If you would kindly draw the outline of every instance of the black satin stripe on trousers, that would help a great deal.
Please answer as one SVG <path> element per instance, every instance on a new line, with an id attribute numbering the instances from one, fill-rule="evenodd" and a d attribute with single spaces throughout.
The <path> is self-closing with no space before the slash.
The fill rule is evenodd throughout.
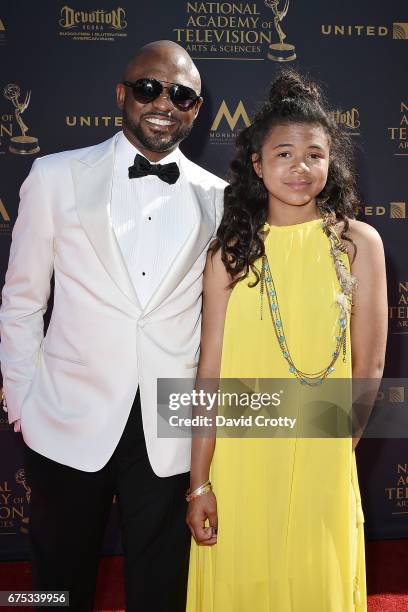
<path id="1" fill-rule="evenodd" d="M 33 572 L 33 590 L 68 590 L 70 594 L 70 610 L 77 612 L 92 612 L 99 555 L 113 496 L 117 493 L 125 559 L 126 611 L 131 612 L 184 612 L 189 559 L 190 535 L 185 523 L 186 505 L 184 497 L 189 478 L 188 473 L 164 478 L 155 475 L 148 460 L 141 416 L 139 391 L 135 399 L 122 437 L 109 462 L 99 472 L 89 473 L 65 466 L 46 458 L 26 447 L 25 456 L 27 478 L 32 490 L 30 509 L 31 514 L 30 525 Z"/>

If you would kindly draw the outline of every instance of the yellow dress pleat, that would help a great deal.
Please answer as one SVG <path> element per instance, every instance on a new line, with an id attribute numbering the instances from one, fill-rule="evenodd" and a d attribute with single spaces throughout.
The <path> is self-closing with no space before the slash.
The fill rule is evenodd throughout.
<path id="1" fill-rule="evenodd" d="M 223 438 L 217 440 L 210 476 L 217 499 L 219 523 L 217 544 L 213 547 L 199 546 L 192 540 L 187 605 L 187 612 L 365 612 L 366 604 L 363 518 L 355 461 L 350 438 L 329 439 L 305 438 Z M 322 230 L 320 219 L 301 224 L 270 228 L 265 245 L 276 289 L 288 346 L 297 367 L 308 373 L 327 367 L 335 345 L 339 315 L 335 300 L 339 286 L 329 248 L 329 242 Z M 231 294 L 226 315 L 221 374 L 225 378 L 289 378 L 288 365 L 279 348 L 265 299 L 261 321 L 259 285 L 250 289 L 247 280 L 237 284 Z M 330 377 L 351 378 L 351 355 L 348 329 L 346 362 L 339 358 Z"/>

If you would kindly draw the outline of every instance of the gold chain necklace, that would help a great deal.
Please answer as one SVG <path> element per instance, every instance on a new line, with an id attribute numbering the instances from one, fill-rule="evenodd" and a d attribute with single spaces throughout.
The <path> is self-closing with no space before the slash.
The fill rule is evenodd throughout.
<path id="1" fill-rule="evenodd" d="M 335 346 L 330 360 L 327 366 L 318 372 L 308 373 L 301 370 L 297 367 L 291 355 L 286 339 L 283 322 L 280 312 L 277 294 L 266 253 L 262 256 L 262 265 L 260 279 L 261 309 L 261 320 L 263 316 L 263 297 L 265 290 L 268 298 L 269 309 L 276 337 L 282 354 L 289 366 L 289 372 L 298 378 L 301 384 L 312 386 L 320 385 L 327 376 L 334 371 L 334 366 L 340 354 L 343 353 L 343 363 L 346 359 L 347 323 L 352 304 L 352 294 L 356 284 L 356 279 L 349 273 L 340 255 L 348 251 L 337 235 L 332 225 L 332 218 L 327 214 L 322 220 L 322 228 L 330 243 L 330 251 L 341 290 L 336 297 L 336 303 L 339 309 L 338 329 Z"/>

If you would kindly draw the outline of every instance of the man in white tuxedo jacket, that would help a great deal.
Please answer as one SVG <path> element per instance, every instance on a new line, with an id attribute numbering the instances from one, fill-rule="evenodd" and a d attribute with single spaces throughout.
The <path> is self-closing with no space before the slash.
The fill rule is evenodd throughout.
<path id="1" fill-rule="evenodd" d="M 117 87 L 118 106 L 123 110 L 123 132 L 98 145 L 38 158 L 21 189 L 21 202 L 14 230 L 1 310 L 1 360 L 9 422 L 22 431 L 26 446 L 26 471 L 32 489 L 31 518 L 34 589 L 70 590 L 71 610 L 92 610 L 99 550 L 114 493 L 118 495 L 124 549 L 127 611 L 184 612 L 190 535 L 184 522 L 191 441 L 157 437 L 157 378 L 194 377 L 199 352 L 202 275 L 208 247 L 221 219 L 224 182 L 186 159 L 177 146 L 188 135 L 202 103 L 199 73 L 187 53 L 175 43 L 161 41 L 145 46 L 127 66 L 122 82 Z M 43 324 L 53 272 L 55 277 L 54 304 L 48 331 L 44 338 Z M 76 500 L 84 500 L 86 516 L 83 527 L 71 519 Z"/>

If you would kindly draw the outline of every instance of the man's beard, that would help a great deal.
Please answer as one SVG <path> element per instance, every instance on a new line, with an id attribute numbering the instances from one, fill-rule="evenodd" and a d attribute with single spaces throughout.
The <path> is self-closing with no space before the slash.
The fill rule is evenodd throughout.
<path id="1" fill-rule="evenodd" d="M 126 108 L 123 108 L 123 126 L 129 130 L 143 147 L 145 149 L 152 152 L 164 152 L 173 148 L 176 146 L 189 135 L 193 127 L 193 123 L 187 126 L 179 125 L 178 129 L 172 133 L 168 134 L 163 134 L 159 133 L 150 135 L 145 134 L 139 122 L 138 124 L 133 121 L 128 114 Z"/>

